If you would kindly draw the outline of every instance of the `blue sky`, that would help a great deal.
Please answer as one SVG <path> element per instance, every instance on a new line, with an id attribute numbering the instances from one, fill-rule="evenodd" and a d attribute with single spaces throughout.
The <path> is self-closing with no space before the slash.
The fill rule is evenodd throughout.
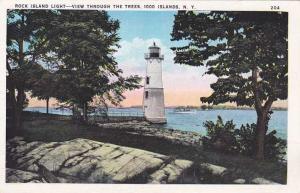
<path id="1" fill-rule="evenodd" d="M 171 41 L 171 34 L 173 26 L 175 11 L 109 11 L 108 13 L 111 17 L 120 21 L 120 25 L 119 34 L 121 38 L 120 43 L 121 47 L 115 55 L 117 61 L 120 67 L 124 72 L 124 76 L 134 75 L 145 76 L 146 66 L 146 62 L 144 58 L 144 53 L 146 53 L 149 46 L 155 41 L 161 48 L 162 54 L 164 54 L 163 69 L 163 81 L 165 97 L 165 103 L 167 106 L 186 105 L 201 105 L 200 101 L 200 97 L 209 96 L 212 92 L 212 91 L 209 85 L 217 80 L 215 76 L 211 75 L 205 75 L 206 67 L 193 67 L 185 65 L 175 64 L 173 60 L 175 55 L 170 48 L 174 46 L 183 45 L 187 43 L 186 41 L 180 42 Z M 142 104 L 143 89 L 131 91 L 124 94 L 127 98 L 123 101 L 122 105 L 127 106 L 138 105 Z"/>
<path id="2" fill-rule="evenodd" d="M 209 75 L 204 75 L 205 71 L 205 67 L 193 67 L 185 65 L 175 64 L 173 60 L 175 56 L 170 47 L 187 44 L 187 41 L 179 42 L 170 41 L 173 26 L 175 11 L 108 11 L 108 14 L 114 19 L 118 19 L 120 23 L 119 35 L 121 39 L 119 43 L 121 47 L 117 52 L 115 56 L 120 68 L 124 71 L 124 76 L 137 75 L 145 78 L 146 66 L 146 62 L 143 54 L 148 52 L 148 48 L 154 41 L 161 47 L 161 51 L 164 56 L 163 67 L 163 81 L 166 106 L 187 105 L 200 105 L 200 97 L 209 96 L 212 92 L 210 84 L 216 81 L 216 77 Z M 126 99 L 122 102 L 122 106 L 142 105 L 143 88 L 132 91 L 125 92 Z"/>
<path id="3" fill-rule="evenodd" d="M 205 70 L 204 67 L 193 67 L 184 65 L 174 64 L 173 59 L 175 55 L 170 48 L 174 46 L 182 44 L 181 42 L 175 42 L 170 40 L 173 26 L 175 11 L 109 11 L 108 14 L 114 19 L 118 19 L 120 23 L 119 35 L 122 39 L 119 43 L 121 47 L 115 55 L 117 61 L 125 76 L 136 74 L 144 77 L 146 69 L 146 62 L 144 58 L 144 53 L 146 53 L 148 48 L 154 41 L 161 47 L 161 51 L 164 56 L 163 67 L 163 81 L 165 93 L 165 102 L 167 106 L 182 105 L 200 105 L 199 98 L 202 96 L 207 96 L 210 89 L 210 84 L 214 79 L 210 76 L 202 76 Z M 124 106 L 141 105 L 142 101 L 142 96 L 143 89 L 136 90 L 126 93 L 127 98 L 123 103 Z"/>
<path id="4" fill-rule="evenodd" d="M 210 89 L 210 84 L 214 79 L 210 76 L 207 75 L 203 76 L 205 71 L 204 67 L 193 67 L 184 65 L 174 64 L 173 58 L 176 56 L 170 48 L 183 43 L 170 41 L 173 26 L 175 11 L 108 11 L 108 14 L 114 19 L 118 19 L 120 23 L 119 35 L 121 39 L 119 45 L 121 46 L 115 54 L 116 61 L 118 62 L 119 66 L 124 72 L 123 76 L 138 75 L 145 78 L 146 66 L 146 62 L 143 54 L 148 52 L 148 48 L 155 41 L 157 45 L 161 47 L 161 51 L 164 56 L 163 67 L 163 80 L 165 100 L 165 106 L 188 105 L 200 105 L 200 97 L 209 95 Z M 142 105 L 143 92 L 143 88 L 132 91 L 125 92 L 126 99 L 120 105 L 129 106 Z"/>
<path id="5" fill-rule="evenodd" d="M 120 20 L 121 26 L 119 31 L 120 37 L 124 40 L 131 40 L 136 37 L 140 37 L 144 39 L 159 38 L 166 46 L 171 46 L 171 40 L 170 42 L 171 37 L 170 32 L 171 34 L 174 19 L 175 11 L 108 11 L 109 15 L 113 18 Z"/>

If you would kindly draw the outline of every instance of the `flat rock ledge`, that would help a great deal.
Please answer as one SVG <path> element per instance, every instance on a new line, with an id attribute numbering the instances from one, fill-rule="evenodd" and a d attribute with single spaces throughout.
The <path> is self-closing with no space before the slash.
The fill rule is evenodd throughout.
<path id="1" fill-rule="evenodd" d="M 208 163 L 195 163 L 188 160 L 178 159 L 168 156 L 143 150 L 94 141 L 80 138 L 68 141 L 60 142 L 51 142 L 47 143 L 41 142 L 27 142 L 21 137 L 16 137 L 7 141 L 6 146 L 7 161 L 6 164 L 6 182 L 11 183 L 150 183 L 155 184 L 180 183 L 231 184 L 278 184 L 274 182 L 258 176 L 254 178 L 243 178 L 233 171 L 224 167 Z"/>
<path id="2" fill-rule="evenodd" d="M 173 159 L 167 156 L 143 150 L 94 141 L 80 138 L 63 142 L 53 142 L 49 143 L 37 142 L 26 142 L 19 136 L 7 141 L 7 158 L 6 181 L 14 183 L 19 182 L 44 182 L 67 183 L 177 183 L 181 180 L 185 173 L 194 163 L 187 160 Z"/>
<path id="3" fill-rule="evenodd" d="M 120 130 L 120 132 L 124 132 L 141 136 L 147 136 L 160 138 L 171 142 L 175 144 L 177 144 L 196 147 L 202 147 L 202 135 L 196 132 L 187 131 L 175 130 L 177 129 L 164 128 L 156 126 L 145 121 L 137 121 L 133 120 L 135 121 L 120 122 L 102 123 L 97 123 L 97 126 L 101 128 L 102 129 L 106 129 L 111 130 L 112 128 L 116 130 Z"/>

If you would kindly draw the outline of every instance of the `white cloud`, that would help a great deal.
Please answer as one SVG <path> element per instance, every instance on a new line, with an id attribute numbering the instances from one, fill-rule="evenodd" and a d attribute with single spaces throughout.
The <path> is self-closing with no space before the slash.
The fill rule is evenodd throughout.
<path id="1" fill-rule="evenodd" d="M 121 41 L 120 44 L 121 47 L 115 55 L 119 64 L 120 68 L 123 69 L 125 75 L 137 74 L 142 76 L 145 74 L 146 66 L 146 62 L 144 58 L 144 54 L 148 52 L 148 47 L 153 44 L 154 40 L 161 48 L 161 49 L 165 51 L 170 49 L 169 49 L 163 45 L 159 39 L 153 38 L 145 40 L 141 38 L 137 37 L 129 41 Z M 172 60 L 173 55 L 172 57 L 170 54 L 168 50 L 166 56 L 167 60 Z"/>

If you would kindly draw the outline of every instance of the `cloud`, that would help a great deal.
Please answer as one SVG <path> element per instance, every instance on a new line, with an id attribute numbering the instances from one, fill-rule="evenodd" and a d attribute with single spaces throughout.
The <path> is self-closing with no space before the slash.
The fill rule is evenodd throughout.
<path id="1" fill-rule="evenodd" d="M 169 50 L 168 48 L 163 45 L 159 39 L 155 38 L 153 38 L 145 40 L 141 38 L 137 37 L 136 37 L 130 41 L 121 41 L 120 44 L 121 48 L 116 52 L 115 56 L 118 62 L 121 69 L 123 69 L 125 75 L 127 75 L 136 74 L 144 76 L 146 68 L 146 62 L 144 58 L 144 54 L 148 52 L 148 47 L 153 44 L 154 41 L 160 46 L 162 50 Z M 167 58 L 170 61 L 172 56 L 171 56 L 169 52 L 168 51 Z"/>

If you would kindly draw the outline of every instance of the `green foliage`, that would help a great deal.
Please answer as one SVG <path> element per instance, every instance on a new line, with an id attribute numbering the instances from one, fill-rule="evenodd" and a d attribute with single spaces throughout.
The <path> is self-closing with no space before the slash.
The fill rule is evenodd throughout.
<path id="1" fill-rule="evenodd" d="M 175 62 L 192 66 L 208 66 L 207 74 L 211 74 L 218 77 L 218 81 L 210 86 L 214 91 L 211 96 L 201 98 L 201 101 L 216 104 L 228 102 L 235 102 L 239 105 L 245 105 L 250 106 L 254 105 L 255 95 L 262 101 L 270 99 L 274 100 L 287 98 L 287 13 L 279 12 L 231 12 L 217 11 L 207 12 L 179 11 L 175 18 L 172 35 L 172 41 L 186 40 L 187 45 L 178 47 L 171 48 L 176 52 Z M 250 73 L 255 70 L 260 78 L 254 88 L 252 75 Z M 257 94 L 253 91 L 256 90 Z"/>
<path id="2" fill-rule="evenodd" d="M 28 101 L 25 93 L 31 89 L 34 75 L 39 75 L 38 73 L 41 69 L 40 62 L 45 55 L 49 50 L 45 45 L 45 33 L 50 29 L 47 21 L 52 19 L 53 14 L 53 10 L 7 10 L 7 36 L 6 59 L 6 64 L 7 74 L 6 79 L 7 86 L 6 90 L 7 94 L 7 99 L 11 109 L 11 119 L 13 123 L 12 129 L 7 132 L 9 136 L 17 135 L 22 126 L 22 111 Z"/>
<path id="3" fill-rule="evenodd" d="M 241 154 L 250 156 L 254 155 L 255 151 L 254 145 L 255 141 L 255 133 L 254 133 L 256 126 L 256 124 L 246 124 L 245 126 L 243 125 L 239 128 L 241 129 L 235 129 L 235 135 L 237 139 L 239 148 L 239 151 Z"/>
<path id="4" fill-rule="evenodd" d="M 51 97 L 53 97 L 55 96 L 56 88 L 57 81 L 55 77 L 55 73 L 47 70 L 41 67 L 39 68 L 42 68 L 38 71 L 35 71 L 32 75 L 29 81 L 31 82 L 31 96 L 34 97 L 38 97 L 36 98 L 41 99 L 45 100 Z"/>
<path id="5" fill-rule="evenodd" d="M 287 144 L 286 140 L 284 140 L 280 138 L 276 137 L 276 131 L 274 130 L 272 131 L 266 135 L 265 150 L 265 157 L 269 158 L 270 159 L 284 159 L 284 158 L 286 154 Z"/>
<path id="6" fill-rule="evenodd" d="M 205 121 L 204 126 L 207 130 L 207 135 L 208 139 L 207 140 L 206 139 L 204 144 L 209 147 L 217 150 L 230 153 L 235 152 L 236 152 L 237 148 L 237 142 L 234 135 L 235 127 L 233 123 L 233 121 L 229 121 L 224 124 L 223 120 L 219 115 L 215 124 L 213 121 Z"/>
<path id="7" fill-rule="evenodd" d="M 54 27 L 49 33 L 49 37 L 53 34 L 59 34 L 55 41 L 51 41 L 50 44 L 54 49 L 54 51 L 61 62 L 56 73 L 58 82 L 58 93 L 56 98 L 66 103 L 74 104 L 81 108 L 92 102 L 95 96 L 100 96 L 112 104 L 116 105 L 124 99 L 123 92 L 126 90 L 131 90 L 139 87 L 140 77 L 136 76 L 122 77 L 122 70 L 118 68 L 118 65 L 113 55 L 118 47 L 119 38 L 117 32 L 119 28 L 119 21 L 111 19 L 105 11 L 72 11 L 62 10 L 58 16 L 50 23 Z"/>
<path id="8" fill-rule="evenodd" d="M 171 48 L 176 54 L 174 59 L 176 63 L 194 66 L 203 66 L 207 67 L 206 74 L 213 75 L 218 78 L 216 82 L 210 85 L 214 92 L 210 96 L 206 97 L 201 97 L 201 102 L 215 105 L 229 102 L 233 102 L 240 106 L 246 106 L 255 107 L 258 116 L 257 119 L 256 137 L 257 159 L 263 159 L 263 147 L 268 121 L 266 117 L 274 101 L 287 99 L 288 77 L 288 15 L 284 12 L 237 12 L 215 11 L 205 12 L 183 11 L 179 11 L 175 18 L 172 35 L 172 40 L 177 41 L 184 40 L 184 46 L 180 46 Z"/>
<path id="9" fill-rule="evenodd" d="M 124 91 L 139 88 L 140 77 L 136 76 L 124 77 L 113 55 L 119 47 L 118 42 L 121 39 L 118 37 L 119 21 L 111 19 L 106 11 L 44 10 L 8 10 L 7 27 L 8 31 L 7 36 L 7 88 L 8 98 L 11 102 L 13 108 L 19 104 L 18 111 L 21 112 L 26 101 L 26 97 L 25 92 L 30 91 L 33 97 L 49 100 L 50 97 L 54 97 L 66 105 L 84 109 L 85 116 L 88 108 L 88 103 L 92 102 L 95 96 L 100 96 L 106 101 L 117 106 L 125 97 L 123 95 Z"/>
<path id="10" fill-rule="evenodd" d="M 256 124 L 250 124 L 242 125 L 239 129 L 234 125 L 232 120 L 224 123 L 221 117 L 219 115 L 215 123 L 212 121 L 205 121 L 204 126 L 207 130 L 207 136 L 204 141 L 205 148 L 207 148 L 229 153 L 236 153 L 248 156 L 253 156 L 255 152 L 255 134 Z M 265 149 L 264 153 L 265 158 L 278 160 L 283 159 L 286 153 L 286 141 L 276 136 L 276 132 L 277 131 L 273 130 L 266 135 L 265 144 L 264 143 Z"/>
<path id="11" fill-rule="evenodd" d="M 9 92 L 12 94 L 13 89 L 17 89 L 19 93 L 22 92 L 29 91 L 32 87 L 32 79 L 35 73 L 41 71 L 40 64 L 38 63 L 38 59 L 41 59 L 45 53 L 50 50 L 45 50 L 44 45 L 39 39 L 44 36 L 49 27 L 47 20 L 52 18 L 53 14 L 52 11 L 30 10 L 8 10 L 7 21 L 7 66 L 6 64 L 8 75 L 8 84 L 7 88 L 13 87 Z"/>
<path id="12" fill-rule="evenodd" d="M 255 150 L 253 145 L 255 142 L 255 137 L 254 139 L 255 134 L 256 124 L 245 124 L 247 125 L 242 125 L 240 129 L 235 129 L 235 133 L 238 143 L 239 148 L 239 152 L 244 155 L 250 156 L 254 154 Z M 276 130 L 274 130 L 266 134 L 265 141 L 265 149 L 264 153 L 265 158 L 270 159 L 276 159 L 278 160 L 283 159 L 286 153 L 286 140 L 280 138 L 276 136 Z"/>

